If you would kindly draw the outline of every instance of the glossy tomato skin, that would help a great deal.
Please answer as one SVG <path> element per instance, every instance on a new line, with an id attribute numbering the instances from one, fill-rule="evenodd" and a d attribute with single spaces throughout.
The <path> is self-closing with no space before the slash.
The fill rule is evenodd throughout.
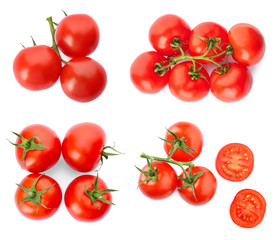
<path id="1" fill-rule="evenodd" d="M 192 123 L 183 121 L 179 122 L 177 122 L 168 128 L 171 132 L 172 132 L 179 138 L 180 138 L 184 137 L 185 139 L 184 143 L 191 148 L 197 152 L 190 151 L 193 156 L 192 156 L 186 153 L 182 150 L 181 149 L 177 149 L 172 156 L 172 159 L 181 162 L 185 162 L 192 161 L 197 158 L 200 154 L 202 149 L 203 143 L 203 137 L 202 133 L 198 127 Z M 166 142 L 164 142 L 164 149 L 166 153 L 167 155 L 172 147 L 172 145 Z M 165 137 L 165 139 L 172 141 L 174 141 L 174 137 L 167 131 Z"/>
<path id="2" fill-rule="evenodd" d="M 80 102 L 89 102 L 95 99 L 100 96 L 103 92 L 106 86 L 107 82 L 107 75 L 105 70 L 101 64 L 94 60 L 88 57 L 78 57 L 72 59 L 63 67 L 60 78 L 61 86 L 64 92 L 67 96 L 73 100 Z"/>
<path id="3" fill-rule="evenodd" d="M 194 166 L 196 167 L 192 167 L 192 175 L 194 175 L 202 171 L 204 172 L 203 175 L 198 178 L 193 184 L 195 193 L 196 199 L 195 198 L 192 191 L 190 187 L 182 188 L 184 189 L 178 189 L 185 184 L 179 178 L 177 183 L 178 191 L 181 197 L 189 204 L 198 206 L 203 205 L 207 203 L 214 197 L 216 190 L 217 186 L 217 182 L 215 177 L 213 173 L 208 169 L 204 167 L 198 166 Z M 180 174 L 181 178 L 185 176 L 183 172 Z M 189 174 L 189 169 L 190 168 L 186 169 L 187 174 Z"/>
<path id="4" fill-rule="evenodd" d="M 93 123 L 87 122 L 83 122 L 85 123 L 80 123 L 73 126 L 68 130 L 63 140 L 62 145 L 62 154 L 64 159 L 69 166 L 75 170 L 82 172 L 88 172 L 96 168 L 101 158 L 101 153 L 106 141 L 106 136 L 104 130 L 98 125 Z"/>
<path id="5" fill-rule="evenodd" d="M 39 206 L 37 211 L 37 205 L 30 201 L 19 203 L 18 202 L 23 200 L 27 195 L 23 190 L 18 187 L 15 194 L 15 201 L 17 208 L 23 216 L 33 220 L 41 220 L 46 219 L 54 215 L 57 211 L 61 203 L 62 199 L 62 192 L 60 187 L 58 183 L 52 178 L 46 175 L 42 175 L 39 179 L 36 185 L 36 190 L 42 191 L 50 187 L 45 193 L 41 195 L 41 202 L 48 208 L 43 207 L 39 202 Z M 30 174 L 24 178 L 20 183 L 23 187 L 30 188 L 34 182 L 41 174 Z"/>
<path id="6" fill-rule="evenodd" d="M 98 45 L 100 36 L 98 25 L 94 19 L 88 15 L 84 14 L 72 14 L 74 15 L 69 15 L 62 19 L 62 20 L 58 25 L 56 29 L 55 36 L 56 41 L 57 45 L 62 52 L 67 56 L 72 58 L 75 57 L 80 57 L 87 56 L 93 52 L 94 52 Z"/>
<path id="7" fill-rule="evenodd" d="M 158 169 L 157 176 L 157 180 L 158 181 L 154 182 L 150 180 L 139 185 L 139 188 L 144 195 L 152 199 L 157 200 L 164 199 L 172 195 L 176 188 L 177 184 L 177 175 L 175 171 L 169 164 L 165 162 L 155 161 L 152 165 L 153 170 Z M 140 173 L 139 179 L 138 183 L 140 183 L 146 179 L 147 175 Z M 148 165 L 147 165 L 141 170 L 146 171 L 150 170 L 149 169 Z"/>
<path id="8" fill-rule="evenodd" d="M 173 14 L 168 14 L 160 17 L 151 25 L 149 32 L 149 40 L 154 49 L 159 53 L 165 56 L 173 56 L 177 55 L 181 52 L 177 49 L 173 49 L 170 45 L 174 38 L 179 38 L 179 40 L 186 44 L 181 44 L 181 48 L 186 51 L 188 47 L 187 43 L 188 43 L 191 31 L 190 26 L 185 21 L 185 20 L 178 16 Z"/>
<path id="9" fill-rule="evenodd" d="M 231 62 L 233 63 L 229 63 L 229 70 L 224 74 L 218 74 L 214 70 L 210 76 L 210 89 L 213 95 L 220 100 L 226 102 L 235 102 L 240 100 L 247 96 L 251 89 L 253 84 L 253 78 L 251 73 L 248 68 L 240 64 Z"/>
<path id="10" fill-rule="evenodd" d="M 92 200 L 86 193 L 86 187 L 88 190 L 92 190 L 96 179 L 96 177 L 91 175 L 83 175 L 74 179 L 68 186 L 65 192 L 64 201 L 65 201 L 65 205 L 68 211 L 73 218 L 79 221 L 86 222 L 93 222 L 101 220 L 109 211 L 112 205 L 97 200 L 95 204 L 93 204 Z M 97 187 L 98 190 L 102 190 L 107 189 L 105 182 L 100 178 L 98 178 L 98 182 Z M 110 192 L 109 192 L 102 195 L 103 198 L 111 202 L 112 202 L 112 196 Z"/>
<path id="11" fill-rule="evenodd" d="M 163 76 L 159 76 L 158 74 L 154 72 L 154 67 L 156 63 L 167 62 L 168 65 L 168 62 L 166 58 L 160 54 L 154 51 L 148 51 L 150 52 L 145 52 L 139 55 L 133 62 L 130 69 L 130 74 L 131 80 L 135 87 L 140 91 L 147 94 L 153 94 L 158 92 L 162 90 L 167 84 L 169 79 L 169 75 L 170 71 L 166 72 Z"/>
<path id="12" fill-rule="evenodd" d="M 60 59 L 56 52 L 51 48 L 47 46 L 43 45 L 34 46 L 25 48 L 20 51 L 15 58 L 13 64 L 13 71 L 16 79 L 21 86 L 29 90 L 35 91 L 42 90 L 49 88 L 55 84 L 59 78 L 61 72 L 62 64 Z"/>
<path id="13" fill-rule="evenodd" d="M 229 41 L 232 46 L 234 50 L 232 55 L 234 60 L 243 65 L 247 66 L 251 66 L 256 64 L 263 58 L 265 51 L 265 41 L 263 36 L 261 32 L 254 26 L 250 24 L 244 23 L 240 23 L 235 25 L 229 30 L 228 35 Z"/>
<path id="14" fill-rule="evenodd" d="M 35 139 L 34 143 L 41 144 L 47 147 L 43 150 L 32 150 L 28 151 L 22 164 L 22 168 L 30 172 L 34 173 L 38 173 L 43 172 L 49 169 L 53 166 L 59 161 L 61 154 L 61 143 L 59 138 L 55 132 L 50 128 L 44 125 L 40 124 L 33 124 L 24 128 L 19 134 L 26 139 L 29 139 L 36 136 L 40 139 L 41 143 Z M 23 154 L 23 149 L 17 146 L 15 149 L 16 158 L 19 165 L 21 165 L 21 161 Z M 20 144 L 22 143 L 21 139 L 17 137 L 15 144 Z"/>
<path id="15" fill-rule="evenodd" d="M 193 64 L 193 63 L 189 61 L 185 61 L 174 66 L 171 71 L 168 84 L 170 90 L 173 95 L 179 99 L 186 102 L 192 102 L 200 100 L 208 95 L 210 87 L 209 86 L 209 75 L 207 71 L 202 67 L 198 73 L 202 75 L 206 78 L 200 77 L 196 79 L 191 79 L 189 73 Z M 196 68 L 199 69 L 200 65 L 196 63 Z"/>

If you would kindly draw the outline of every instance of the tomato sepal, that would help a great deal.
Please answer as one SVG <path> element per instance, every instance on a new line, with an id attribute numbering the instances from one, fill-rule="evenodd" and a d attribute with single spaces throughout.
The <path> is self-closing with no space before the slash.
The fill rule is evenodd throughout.
<path id="1" fill-rule="evenodd" d="M 153 182 L 156 182 L 157 180 L 157 176 L 158 170 L 157 166 L 154 170 L 152 166 L 153 163 L 153 160 L 151 160 L 147 159 L 148 169 L 148 171 L 144 171 L 136 166 L 135 167 L 142 173 L 147 176 L 145 179 L 138 184 L 138 187 L 142 184 L 150 180 Z"/>

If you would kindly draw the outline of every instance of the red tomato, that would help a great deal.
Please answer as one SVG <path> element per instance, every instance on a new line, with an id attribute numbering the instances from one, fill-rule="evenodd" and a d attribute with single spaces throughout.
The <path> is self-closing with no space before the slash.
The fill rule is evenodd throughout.
<path id="1" fill-rule="evenodd" d="M 209 76 L 207 71 L 203 68 L 200 69 L 198 73 L 194 72 L 191 68 L 193 68 L 193 63 L 189 61 L 185 61 L 174 66 L 170 73 L 168 85 L 171 92 L 174 96 L 183 101 L 192 102 L 200 100 L 206 96 L 209 92 Z M 196 64 L 197 71 L 201 66 L 198 64 Z M 189 74 L 193 73 L 193 75 Z"/>
<path id="2" fill-rule="evenodd" d="M 75 14 L 64 17 L 58 25 L 55 32 L 55 38 L 57 45 L 62 52 L 66 55 L 72 58 L 75 57 L 79 57 L 86 56 L 92 53 L 97 48 L 99 41 L 100 34 L 99 33 L 99 29 L 97 24 L 93 18 L 85 14 Z"/>
<path id="3" fill-rule="evenodd" d="M 245 23 L 240 23 L 235 25 L 229 30 L 228 35 L 229 41 L 232 46 L 234 50 L 233 55 L 233 59 L 239 63 L 246 66 L 251 66 L 256 64 L 263 58 L 265 51 L 265 42 L 264 38 L 262 34 L 255 26 Z"/>
<path id="4" fill-rule="evenodd" d="M 80 102 L 88 102 L 93 100 L 100 96 L 103 92 L 106 86 L 107 82 L 107 75 L 105 70 L 103 66 L 96 61 L 90 58 L 86 57 L 77 57 L 69 61 L 63 68 L 61 74 L 60 80 L 62 88 L 64 92 L 67 96 L 73 100 Z"/>
<path id="5" fill-rule="evenodd" d="M 156 51 L 161 54 L 165 56 L 172 56 L 177 55 L 181 52 L 177 49 L 175 49 L 170 45 L 174 38 L 178 38 L 181 42 L 185 43 L 180 45 L 184 52 L 188 47 L 187 43 L 188 43 L 191 31 L 190 26 L 180 17 L 172 14 L 168 14 L 160 17 L 154 22 L 150 28 L 149 33 L 149 39 L 151 44 Z"/>
<path id="6" fill-rule="evenodd" d="M 130 70 L 130 74 L 131 80 L 135 87 L 140 91 L 144 93 L 151 94 L 156 93 L 160 91 L 167 85 L 169 77 L 169 71 L 168 71 L 162 76 L 158 75 L 154 70 L 155 65 L 156 63 L 167 62 L 168 65 L 168 60 L 160 54 L 154 51 L 148 51 L 150 52 L 145 52 L 138 56 L 134 61 L 131 66 Z"/>
<path id="7" fill-rule="evenodd" d="M 245 97 L 250 91 L 252 87 L 253 82 L 253 78 L 251 72 L 244 66 L 237 63 L 229 63 L 229 70 L 224 74 L 220 74 L 214 71 L 212 73 L 210 76 L 210 89 L 213 95 L 220 100 L 226 102 L 233 102 L 238 101 Z"/>
<path id="8" fill-rule="evenodd" d="M 193 184 L 195 194 L 195 198 L 192 191 L 190 187 L 189 186 L 182 189 L 179 189 L 181 187 L 185 184 L 182 180 L 178 179 L 177 187 L 178 187 L 178 191 L 181 197 L 188 203 L 192 205 L 198 205 L 196 206 L 202 205 L 207 203 L 212 199 L 215 194 L 217 186 L 217 182 L 215 177 L 211 171 L 204 167 L 196 166 L 195 167 L 191 167 L 193 176 L 194 175 L 202 171 L 204 172 Z M 182 172 L 180 176 L 184 178 L 185 176 L 184 172 Z M 190 168 L 186 169 L 187 174 L 189 174 L 189 169 Z"/>
<path id="9" fill-rule="evenodd" d="M 94 193 L 99 193 L 95 192 L 88 192 L 94 190 L 95 185 L 96 177 L 91 175 L 83 175 L 74 179 L 68 186 L 65 192 L 64 201 L 65 201 L 65 205 L 68 211 L 73 218 L 79 221 L 88 222 L 92 222 L 100 220 L 108 213 L 111 207 L 111 204 L 105 202 L 100 200 L 94 199 Z M 97 187 L 97 191 L 101 191 L 107 189 L 107 187 L 105 183 L 102 179 L 98 178 Z M 110 191 L 100 195 L 105 201 L 112 202 L 112 197 Z"/>
<path id="10" fill-rule="evenodd" d="M 64 159 L 69 166 L 75 170 L 82 172 L 88 172 L 96 168 L 101 159 L 102 150 L 105 144 L 106 140 L 106 136 L 104 131 L 99 125 L 92 123 L 86 122 L 84 123 L 80 123 L 73 126 L 68 130 L 63 140 L 62 145 L 62 154 Z"/>
<path id="11" fill-rule="evenodd" d="M 19 84 L 26 89 L 35 91 L 49 88 L 55 84 L 60 76 L 62 64 L 60 59 L 57 53 L 51 48 L 47 46 L 43 45 L 34 46 L 25 48 L 20 51 L 17 55 L 13 63 L 13 69 L 15 77 Z"/>
<path id="12" fill-rule="evenodd" d="M 203 143 L 203 137 L 201 132 L 199 128 L 195 125 L 189 122 L 185 122 L 181 121 L 183 122 L 178 122 L 169 127 L 168 130 L 172 131 L 180 140 L 183 136 L 185 138 L 184 143 L 196 152 L 192 151 L 189 152 L 193 155 L 192 156 L 187 153 L 181 149 L 177 149 L 172 156 L 172 159 L 181 162 L 185 162 L 192 161 L 197 158 L 200 154 L 202 149 Z M 164 149 L 167 155 L 170 151 L 173 146 L 172 144 L 165 142 L 164 143 Z M 167 130 L 165 137 L 166 140 L 173 141 L 174 137 Z"/>
<path id="13" fill-rule="evenodd" d="M 239 226 L 245 228 L 251 228 L 255 227 L 261 223 L 264 217 L 266 209 L 266 202 L 264 197 L 258 192 L 254 190 L 250 189 L 243 189 L 237 193 L 230 207 L 230 215 L 233 222 Z"/>
<path id="14" fill-rule="evenodd" d="M 57 135 L 53 130 L 46 126 L 39 124 L 33 124 L 24 128 L 19 135 L 22 137 L 17 137 L 15 144 L 21 145 L 15 148 L 16 158 L 19 164 L 24 169 L 30 172 L 36 173 L 43 172 L 49 169 L 57 163 L 61 155 L 61 143 Z M 36 149 L 36 147 L 37 144 L 45 146 L 42 150 Z M 27 151 L 25 157 L 24 156 L 24 151 Z M 25 139 L 24 142 L 21 138 Z M 33 146 L 35 149 L 32 150 Z"/>
<path id="15" fill-rule="evenodd" d="M 174 169 L 167 163 L 166 162 L 154 161 L 152 165 L 153 170 L 157 170 L 157 179 L 155 182 L 151 179 L 141 184 L 140 183 L 146 179 L 149 175 L 143 174 L 145 173 L 140 173 L 139 180 L 139 188 L 144 195 L 152 199 L 158 200 L 160 199 L 164 199 L 168 197 L 175 191 L 177 183 L 177 175 Z M 149 172 L 149 168 L 148 164 L 141 170 L 144 171 Z"/>
<path id="16" fill-rule="evenodd" d="M 216 23 L 212 22 L 203 22 L 198 25 L 194 28 L 192 29 L 189 42 L 189 46 L 188 50 L 190 55 L 193 56 L 201 56 L 206 53 L 208 45 L 207 41 L 205 41 L 199 38 L 200 37 L 208 39 L 212 38 L 211 37 L 215 39 L 220 39 L 216 42 L 217 46 L 218 44 L 222 50 L 222 51 L 216 46 L 212 49 L 209 52 L 206 56 L 209 57 L 216 55 L 227 49 L 227 45 L 224 43 L 228 43 L 228 37 L 227 30 L 222 26 Z M 214 61 L 219 62 L 225 56 L 223 53 L 223 55 L 213 58 Z M 200 62 L 205 64 L 207 63 L 211 63 L 210 61 L 204 60 L 197 60 Z"/>
<path id="17" fill-rule="evenodd" d="M 254 157 L 252 152 L 249 147 L 243 144 L 237 143 L 231 143 L 223 147 L 219 152 L 216 159 L 216 167 L 217 171 L 220 175 L 222 177 L 227 180 L 233 181 L 235 182 L 244 180 L 249 177 L 253 169 L 254 163 Z"/>
<path id="18" fill-rule="evenodd" d="M 46 175 L 34 174 L 30 174 L 23 179 L 19 185 L 16 191 L 15 195 L 15 199 L 16 205 L 21 214 L 30 219 L 37 220 L 41 220 L 46 219 L 50 217 L 55 214 L 59 207 L 61 203 L 62 199 L 62 192 L 60 187 L 58 183 L 52 178 Z"/>

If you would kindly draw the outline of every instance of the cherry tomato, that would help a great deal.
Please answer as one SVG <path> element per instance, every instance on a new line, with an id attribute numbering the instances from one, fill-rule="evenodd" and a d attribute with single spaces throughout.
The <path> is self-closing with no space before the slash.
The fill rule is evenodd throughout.
<path id="1" fill-rule="evenodd" d="M 256 64 L 263 58 L 265 51 L 265 41 L 263 36 L 261 32 L 255 26 L 245 23 L 240 23 L 235 25 L 229 30 L 228 35 L 229 41 L 232 46 L 234 50 L 233 55 L 233 59 L 239 63 L 246 66 L 251 66 Z"/>
<path id="2" fill-rule="evenodd" d="M 161 54 L 165 56 L 172 56 L 177 55 L 181 52 L 177 49 L 172 48 L 171 43 L 175 37 L 184 44 L 180 44 L 181 48 L 186 51 L 188 47 L 187 43 L 188 43 L 191 31 L 190 27 L 186 21 L 180 17 L 173 14 L 168 14 L 160 17 L 154 22 L 150 28 L 149 33 L 149 39 L 151 44 L 156 51 Z"/>
<path id="3" fill-rule="evenodd" d="M 250 189 L 243 189 L 237 193 L 230 207 L 230 215 L 233 222 L 239 226 L 245 228 L 251 228 L 255 227 L 261 223 L 264 217 L 266 209 L 266 202 L 264 197 L 257 191 Z"/>
<path id="4" fill-rule="evenodd" d="M 62 145 L 62 154 L 64 159 L 69 166 L 75 170 L 82 172 L 88 172 L 96 168 L 101 159 L 102 150 L 105 144 L 106 140 L 106 136 L 104 131 L 101 127 L 94 123 L 84 122 L 85 123 L 80 123 L 73 126 L 68 130 L 63 140 Z"/>
<path id="5" fill-rule="evenodd" d="M 99 41 L 100 35 L 98 26 L 94 19 L 88 15 L 84 14 L 72 14 L 74 15 L 69 15 L 62 19 L 62 20 L 58 25 L 55 32 L 55 38 L 57 45 L 62 52 L 67 56 L 72 57 L 70 58 L 77 57 L 81 57 L 86 56 L 92 53 L 97 48 Z"/>
<path id="6" fill-rule="evenodd" d="M 15 199 L 16 205 L 21 214 L 26 217 L 30 219 L 37 220 L 41 220 L 49 218 L 55 214 L 59 207 L 61 203 L 62 199 L 62 192 L 60 187 L 58 183 L 52 178 L 46 175 L 34 174 L 30 174 L 23 179 L 19 184 L 15 194 Z"/>
<path id="7" fill-rule="evenodd" d="M 105 70 L 101 64 L 94 60 L 88 57 L 78 57 L 71 60 L 63 67 L 60 78 L 61 86 L 64 92 L 67 96 L 73 100 L 80 102 L 89 102 L 95 99 L 100 96 L 103 92 L 106 86 L 107 82 L 107 75 Z"/>
<path id="8" fill-rule="evenodd" d="M 49 88 L 55 84 L 60 76 L 62 65 L 61 61 L 57 53 L 51 48 L 47 46 L 43 45 L 34 46 L 25 48 L 20 51 L 15 58 L 13 64 L 13 69 L 15 77 L 19 84 L 26 89 L 35 91 Z"/>
<path id="9" fill-rule="evenodd" d="M 194 189 L 195 197 L 190 186 L 186 187 L 182 189 L 179 189 L 181 187 L 185 184 L 182 180 L 178 179 L 177 187 L 178 187 L 178 191 L 181 197 L 188 203 L 192 205 L 198 205 L 196 206 L 202 205 L 207 203 L 212 199 L 215 194 L 217 186 L 217 182 L 215 177 L 213 173 L 208 169 L 204 167 L 196 166 L 195 167 L 191 167 L 193 176 L 199 172 L 203 171 L 203 173 L 193 184 Z M 183 171 L 179 176 L 184 178 L 185 175 Z M 187 174 L 189 174 L 189 169 L 190 168 L 186 169 Z"/>
<path id="10" fill-rule="evenodd" d="M 143 174 L 145 173 L 140 173 L 139 180 L 139 188 L 144 195 L 152 199 L 158 200 L 160 199 L 164 199 L 170 196 L 175 191 L 177 183 L 177 175 L 174 169 L 167 163 L 166 162 L 154 161 L 152 164 L 152 169 L 155 170 L 157 169 L 156 180 L 155 182 L 151 179 L 141 184 L 140 183 L 146 179 L 149 175 Z M 141 170 L 144 171 L 149 172 L 149 168 L 148 164 Z"/>
<path id="11" fill-rule="evenodd" d="M 101 220 L 109 211 L 111 207 L 111 204 L 105 202 L 107 201 L 112 202 L 112 197 L 110 192 L 105 192 L 104 194 L 100 194 L 99 198 L 103 197 L 104 201 L 94 199 L 94 193 L 98 196 L 98 192 L 89 192 L 95 189 L 93 187 L 97 187 L 97 191 L 107 190 L 107 187 L 105 183 L 102 179 L 98 178 L 97 186 L 96 184 L 96 177 L 91 175 L 83 175 L 74 179 L 68 186 L 65 192 L 64 201 L 65 201 L 65 205 L 68 211 L 73 218 L 79 221 L 88 222 L 92 222 Z"/>
<path id="12" fill-rule="evenodd" d="M 198 72 L 193 69 L 193 63 L 189 61 L 185 61 L 178 64 L 173 67 L 170 74 L 169 79 L 168 85 L 171 92 L 174 96 L 183 101 L 192 102 L 200 100 L 206 96 L 209 92 L 209 76 L 207 71 L 198 64 L 196 64 L 196 70 L 200 69 Z"/>
<path id="13" fill-rule="evenodd" d="M 168 60 L 160 54 L 154 51 L 148 51 L 150 52 L 145 52 L 138 56 L 134 61 L 131 66 L 130 70 L 130 74 L 131 80 L 135 87 L 140 91 L 144 93 L 151 94 L 152 94 L 156 93 L 160 91 L 167 85 L 169 77 L 169 71 L 165 72 L 166 73 L 162 76 L 161 76 L 154 71 L 155 64 L 158 63 L 166 62 L 166 66 L 168 64 Z"/>

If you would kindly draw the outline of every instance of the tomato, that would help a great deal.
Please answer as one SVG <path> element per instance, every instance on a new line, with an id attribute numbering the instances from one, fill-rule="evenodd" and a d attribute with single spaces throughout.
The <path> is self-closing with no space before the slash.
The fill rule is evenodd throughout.
<path id="1" fill-rule="evenodd" d="M 190 61 L 185 61 L 178 64 L 173 67 L 170 74 L 169 79 L 168 85 L 171 92 L 174 96 L 183 101 L 190 102 L 198 101 L 206 96 L 209 92 L 209 76 L 207 71 L 198 64 L 196 64 L 196 72 L 193 68 L 193 63 Z M 197 72 L 198 68 L 200 70 Z"/>
<path id="2" fill-rule="evenodd" d="M 33 124 L 26 127 L 22 130 L 18 136 L 14 145 L 16 145 L 15 152 L 17 161 L 22 168 L 30 172 L 36 173 L 43 172 L 49 169 L 57 163 L 60 158 L 61 154 L 61 143 L 57 135 L 53 130 L 46 126 L 41 124 Z"/>
<path id="3" fill-rule="evenodd" d="M 172 56 L 177 55 L 181 52 L 177 49 L 175 49 L 169 44 L 176 38 L 184 44 L 180 45 L 183 51 L 186 51 L 188 47 L 188 43 L 191 31 L 190 27 L 186 21 L 180 17 L 173 14 L 168 14 L 160 17 L 151 25 L 149 32 L 149 40 L 154 49 L 159 53 L 165 56 Z"/>
<path id="4" fill-rule="evenodd" d="M 13 71 L 16 79 L 21 86 L 29 90 L 35 91 L 49 88 L 55 84 L 60 76 L 62 64 L 60 59 L 57 53 L 51 48 L 47 46 L 43 45 L 34 46 L 25 48 L 20 51 L 15 58 L 13 64 Z"/>
<path id="5" fill-rule="evenodd" d="M 151 175 L 149 174 L 145 174 L 142 172 L 140 173 L 139 180 L 139 188 L 144 195 L 150 198 L 155 200 L 164 199 L 170 196 L 175 191 L 177 183 L 177 175 L 174 169 L 167 163 L 166 162 L 154 161 L 152 164 L 152 168 L 153 170 L 157 170 L 156 177 L 156 181 L 153 181 L 153 179 L 143 182 L 145 179 Z M 148 163 L 142 170 L 142 171 L 149 172 L 149 168 Z M 142 182 L 144 183 L 140 184 Z"/>
<path id="6" fill-rule="evenodd" d="M 26 217 L 30 219 L 37 220 L 41 220 L 49 218 L 55 214 L 59 207 L 61 203 L 62 199 L 62 192 L 60 187 L 58 183 L 52 178 L 46 175 L 34 174 L 30 174 L 23 179 L 18 186 L 15 195 L 15 199 L 16 205 L 21 214 Z"/>
<path id="7" fill-rule="evenodd" d="M 216 159 L 216 167 L 217 171 L 221 176 L 227 180 L 233 181 L 235 182 L 244 180 L 249 177 L 253 169 L 254 163 L 254 157 L 252 152 L 249 147 L 243 144 L 237 143 L 231 143 L 224 146 L 219 152 Z"/>
<path id="8" fill-rule="evenodd" d="M 195 125 L 189 122 L 187 122 L 182 121 L 174 124 L 167 129 L 170 130 L 166 132 L 165 139 L 169 141 L 174 141 L 174 137 L 169 131 L 173 132 L 179 139 L 184 138 L 183 144 L 184 143 L 189 147 L 196 151 L 188 151 L 192 154 L 191 155 L 187 153 L 181 149 L 178 148 L 173 154 L 172 157 L 173 160 L 181 162 L 185 162 L 192 161 L 197 158 L 200 154 L 202 149 L 203 143 L 203 137 L 201 132 L 199 128 Z M 172 149 L 173 145 L 167 142 L 164 142 L 164 149 L 167 155 L 170 151 Z"/>
<path id="9" fill-rule="evenodd" d="M 261 223 L 264 217 L 266 209 L 266 202 L 264 197 L 257 191 L 250 189 L 243 189 L 237 193 L 230 207 L 230 215 L 233 222 L 239 226 L 245 228 L 251 228 L 255 227 Z"/>
<path id="10" fill-rule="evenodd" d="M 104 130 L 98 125 L 93 123 L 87 122 L 83 122 L 85 123 L 80 123 L 73 126 L 68 130 L 63 140 L 62 145 L 62 154 L 64 159 L 69 166 L 75 170 L 82 172 L 88 172 L 95 169 L 100 161 L 102 155 L 102 151 L 106 141 L 106 136 Z"/>
<path id="11" fill-rule="evenodd" d="M 96 177 L 91 175 L 83 175 L 74 179 L 68 186 L 65 192 L 64 201 L 65 201 L 65 205 L 68 211 L 73 218 L 79 221 L 88 222 L 92 222 L 101 220 L 109 211 L 111 207 L 112 196 L 110 192 L 106 192 L 102 194 L 102 191 L 106 191 L 107 187 L 105 183 L 102 179 L 98 178 L 97 185 L 96 182 Z"/>
<path id="12" fill-rule="evenodd" d="M 190 55 L 193 56 L 200 56 L 206 53 L 208 46 L 208 42 L 204 40 L 203 41 L 200 37 L 208 39 L 212 38 L 211 42 L 212 46 L 214 44 L 219 45 L 223 52 L 224 51 L 226 50 L 228 41 L 228 37 L 227 30 L 222 26 L 216 23 L 212 22 L 203 22 L 198 25 L 192 29 L 190 37 L 188 50 Z M 221 51 L 217 46 L 213 46 L 213 47 L 206 56 L 206 57 L 210 57 L 218 54 L 222 52 Z M 219 62 L 225 56 L 223 53 L 223 55 L 213 58 L 214 61 Z M 206 60 L 197 60 L 201 63 L 208 64 L 206 63 L 211 63 L 210 61 Z"/>
<path id="13" fill-rule="evenodd" d="M 93 18 L 88 15 L 84 14 L 72 14 L 74 15 L 69 15 L 62 19 L 62 20 L 58 25 L 55 32 L 55 38 L 57 45 L 62 52 L 66 55 L 72 58 L 75 57 L 81 57 L 86 56 L 94 52 L 98 45 L 100 36 L 99 29 L 97 24 Z"/>
<path id="14" fill-rule="evenodd" d="M 107 82 L 107 75 L 105 70 L 101 64 L 94 60 L 88 57 L 78 57 L 72 59 L 63 67 L 60 78 L 61 86 L 64 92 L 67 96 L 73 100 L 80 102 L 89 102 L 95 99 L 100 96 L 103 92 L 106 86 Z"/>
<path id="15" fill-rule="evenodd" d="M 188 203 L 192 205 L 198 205 L 196 206 L 202 205 L 207 203 L 214 197 L 216 190 L 217 186 L 217 182 L 215 177 L 213 173 L 208 169 L 204 167 L 196 166 L 195 167 L 191 167 L 192 171 L 193 176 L 194 175 L 202 171 L 203 171 L 203 174 L 198 178 L 194 181 L 193 185 L 195 196 L 195 198 L 192 190 L 190 186 L 180 189 L 185 184 L 182 180 L 178 179 L 177 185 L 180 196 Z M 183 171 L 180 175 L 183 179 L 185 175 Z M 187 174 L 189 174 L 189 169 L 190 168 L 186 169 Z"/>
<path id="16" fill-rule="evenodd" d="M 247 66 L 251 66 L 256 64 L 263 58 L 265 51 L 265 41 L 263 36 L 261 32 L 254 26 L 250 24 L 244 23 L 240 23 L 235 25 L 229 30 L 228 35 L 229 41 L 232 46 L 234 50 L 232 55 L 234 60 L 243 65 Z"/>
<path id="17" fill-rule="evenodd" d="M 131 66 L 130 70 L 130 74 L 131 80 L 135 87 L 140 91 L 144 93 L 151 94 L 152 94 L 156 93 L 160 91 L 167 85 L 169 77 L 169 71 L 165 72 L 166 73 L 162 76 L 158 75 L 154 70 L 155 64 L 158 63 L 166 62 L 168 65 L 168 60 L 160 54 L 154 51 L 148 51 L 150 52 L 145 52 L 139 55 L 134 61 Z"/>
<path id="18" fill-rule="evenodd" d="M 238 101 L 247 96 L 250 91 L 252 87 L 253 82 L 253 78 L 251 73 L 248 68 L 244 66 L 237 63 L 229 63 L 229 70 L 224 74 L 220 74 L 214 71 L 212 73 L 210 76 L 210 89 L 213 95 L 220 100 L 226 102 L 233 102 Z"/>

